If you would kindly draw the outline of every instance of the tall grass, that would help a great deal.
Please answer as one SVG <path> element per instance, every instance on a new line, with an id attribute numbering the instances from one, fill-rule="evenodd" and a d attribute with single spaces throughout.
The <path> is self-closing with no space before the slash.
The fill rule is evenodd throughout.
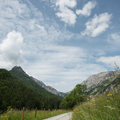
<path id="1" fill-rule="evenodd" d="M 61 114 L 68 112 L 68 110 L 59 110 L 45 111 L 45 113 L 44 115 L 44 111 L 42 111 L 38 110 L 37 112 L 36 119 L 35 116 L 35 110 L 25 110 L 24 115 L 24 119 L 22 120 L 43 120 L 43 119 L 55 116 Z M 11 111 L 7 111 L 7 113 L 5 113 L 0 116 L 0 120 L 21 120 L 22 116 L 22 111 L 17 110 L 13 110 Z"/>
<path id="2" fill-rule="evenodd" d="M 73 114 L 72 120 L 120 120 L 120 92 L 114 92 L 111 94 L 107 94 L 99 95 L 84 103 L 80 104 L 79 105 L 75 107 Z"/>

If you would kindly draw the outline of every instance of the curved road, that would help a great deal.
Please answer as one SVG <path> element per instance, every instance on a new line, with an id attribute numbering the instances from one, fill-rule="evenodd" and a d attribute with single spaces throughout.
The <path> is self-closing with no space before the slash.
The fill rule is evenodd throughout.
<path id="1" fill-rule="evenodd" d="M 46 119 L 43 120 L 71 120 L 72 118 L 72 112 L 70 112 L 68 113 L 62 114 L 57 116 Z"/>

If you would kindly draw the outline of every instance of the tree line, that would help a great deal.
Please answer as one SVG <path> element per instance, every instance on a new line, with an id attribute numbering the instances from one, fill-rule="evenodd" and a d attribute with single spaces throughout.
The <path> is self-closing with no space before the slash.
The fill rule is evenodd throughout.
<path id="1" fill-rule="evenodd" d="M 89 98 L 88 94 L 89 96 L 89 92 L 87 92 L 87 86 L 85 85 L 77 84 L 75 88 L 63 99 L 60 105 L 60 108 L 67 109 L 73 109 L 75 105 L 80 104 L 78 103 L 84 102 L 88 99 L 86 98 Z"/>
<path id="2" fill-rule="evenodd" d="M 12 76 L 10 72 L 4 69 L 0 69 L 0 109 L 1 113 L 7 110 L 7 106 L 11 106 L 12 108 L 16 108 L 20 110 L 24 107 L 31 110 L 31 109 L 35 109 L 36 107 L 40 110 L 45 108 L 46 109 L 58 109 L 60 104 L 62 100 L 62 98 L 58 98 L 53 96 L 49 96 L 41 94 L 39 94 L 29 87 L 28 87 L 23 83 L 19 81 L 21 80 L 15 80 L 18 79 L 13 76 Z"/>

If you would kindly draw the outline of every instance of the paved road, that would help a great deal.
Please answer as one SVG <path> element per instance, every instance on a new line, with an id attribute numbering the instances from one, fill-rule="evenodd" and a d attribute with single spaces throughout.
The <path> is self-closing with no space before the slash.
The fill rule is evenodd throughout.
<path id="1" fill-rule="evenodd" d="M 63 114 L 50 118 L 46 119 L 43 120 L 71 120 L 72 118 L 72 112 L 67 113 Z"/>

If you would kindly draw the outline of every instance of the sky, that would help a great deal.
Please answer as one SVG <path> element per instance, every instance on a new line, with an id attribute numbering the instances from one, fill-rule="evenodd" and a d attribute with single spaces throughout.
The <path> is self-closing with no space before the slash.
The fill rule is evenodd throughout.
<path id="1" fill-rule="evenodd" d="M 87 0 L 0 0 L 0 68 L 4 68 L 8 70 L 12 69 L 15 66 L 21 66 L 25 72 L 29 75 L 34 77 L 43 82 L 47 85 L 49 85 L 61 92 L 67 92 L 71 90 L 78 84 L 85 80 L 90 76 L 97 73 L 102 72 L 108 71 L 115 70 L 115 64 L 120 67 L 120 0 L 95 0 L 91 1 Z"/>

